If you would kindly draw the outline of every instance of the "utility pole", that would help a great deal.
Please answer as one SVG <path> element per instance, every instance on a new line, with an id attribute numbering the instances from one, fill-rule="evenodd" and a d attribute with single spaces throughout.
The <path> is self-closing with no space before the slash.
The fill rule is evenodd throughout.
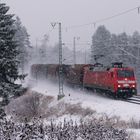
<path id="1" fill-rule="evenodd" d="M 36 52 L 36 57 L 38 60 L 38 38 L 36 38 L 36 42 L 35 47 L 36 47 L 36 51 L 35 54 Z"/>
<path id="2" fill-rule="evenodd" d="M 79 40 L 81 38 L 79 37 L 74 37 L 73 40 L 73 62 L 75 67 L 76 61 L 76 39 Z"/>
<path id="3" fill-rule="evenodd" d="M 59 22 L 60 23 L 52 23 L 53 28 L 56 24 L 60 25 L 59 26 L 59 35 L 58 33 L 59 37 L 59 87 L 58 100 L 64 97 L 65 96 L 63 92 L 63 73 L 62 60 L 62 41 L 61 28 L 61 23 Z"/>
<path id="4" fill-rule="evenodd" d="M 85 49 L 85 65 L 87 62 L 87 58 L 86 60 L 87 57 L 87 53 Z"/>
<path id="5" fill-rule="evenodd" d="M 137 57 L 138 59 L 136 61 L 136 68 L 135 66 L 136 69 L 137 81 L 140 82 L 140 69 L 139 71 L 140 67 L 140 45 L 137 46 L 138 50 L 137 49 L 138 52 Z"/>
<path id="6" fill-rule="evenodd" d="M 35 56 L 38 62 L 38 39 L 36 37 L 36 41 L 35 48 L 36 46 L 35 51 Z M 38 71 L 36 71 L 36 84 L 38 84 L 38 77 L 37 74 L 38 76 Z"/>
<path id="7" fill-rule="evenodd" d="M 64 97 L 63 88 L 63 73 L 62 60 L 62 43 L 61 30 L 61 23 L 57 23 L 59 24 L 59 89 L 58 100 Z"/>
<path id="8" fill-rule="evenodd" d="M 25 62 L 25 58 L 24 54 L 25 56 L 25 51 L 23 49 L 21 55 L 22 55 L 21 66 L 21 71 L 22 75 L 24 75 L 25 69 L 24 68 Z M 24 82 L 24 79 L 21 79 L 21 84 L 25 83 Z"/>
<path id="9" fill-rule="evenodd" d="M 75 41 L 75 36 L 73 39 L 73 57 L 74 61 L 73 59 L 74 67 L 76 63 L 76 54 Z"/>

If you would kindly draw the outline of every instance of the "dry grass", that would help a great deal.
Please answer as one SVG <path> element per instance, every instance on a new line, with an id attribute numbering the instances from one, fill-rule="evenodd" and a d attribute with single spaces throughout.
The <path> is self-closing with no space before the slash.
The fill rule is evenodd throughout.
<path id="1" fill-rule="evenodd" d="M 128 123 L 129 128 L 136 129 L 140 129 L 140 121 L 138 121 L 133 118 L 128 122 Z"/>
<path id="2" fill-rule="evenodd" d="M 71 104 L 65 103 L 62 101 L 58 101 L 53 98 L 55 97 L 49 96 L 45 96 L 41 94 L 34 92 L 28 91 L 26 94 L 18 98 L 11 101 L 9 105 L 5 108 L 6 114 L 13 116 L 16 120 L 18 120 L 22 121 L 26 118 L 28 121 L 35 117 L 49 118 L 50 117 L 54 116 L 59 117 L 67 114 L 74 115 L 79 115 L 83 117 L 88 116 L 89 116 L 95 113 L 95 111 L 94 111 L 89 108 L 83 109 L 80 104 Z"/>
<path id="3" fill-rule="evenodd" d="M 58 116 L 62 116 L 63 114 L 78 115 L 82 116 L 83 117 L 92 115 L 96 112 L 95 111 L 90 109 L 91 108 L 85 108 L 87 109 L 82 108 L 80 103 L 76 104 L 71 104 L 62 102 L 61 101 L 58 105 L 53 107 L 55 110 L 59 110 L 58 114 L 60 115 Z"/>
<path id="4" fill-rule="evenodd" d="M 27 92 L 26 93 L 26 94 L 18 98 L 11 101 L 5 109 L 6 113 L 7 114 L 12 116 L 17 120 L 24 120 L 22 119 L 27 118 L 27 120 L 29 120 L 34 117 L 38 117 L 44 112 L 42 108 L 41 107 L 41 106 L 45 106 L 46 105 L 47 106 L 53 99 L 54 98 L 49 96 L 45 97 L 42 95 L 38 93 L 29 91 Z M 44 104 L 45 102 L 45 105 Z"/>

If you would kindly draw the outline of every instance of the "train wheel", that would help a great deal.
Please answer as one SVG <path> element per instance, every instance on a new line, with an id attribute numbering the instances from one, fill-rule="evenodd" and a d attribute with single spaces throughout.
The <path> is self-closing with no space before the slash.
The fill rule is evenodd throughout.
<path id="1" fill-rule="evenodd" d="M 113 99 L 116 99 L 114 100 L 118 99 L 118 98 L 117 94 L 113 93 Z"/>
<path id="2" fill-rule="evenodd" d="M 128 94 L 124 94 L 123 99 L 127 100 L 125 99 L 129 98 Z"/>

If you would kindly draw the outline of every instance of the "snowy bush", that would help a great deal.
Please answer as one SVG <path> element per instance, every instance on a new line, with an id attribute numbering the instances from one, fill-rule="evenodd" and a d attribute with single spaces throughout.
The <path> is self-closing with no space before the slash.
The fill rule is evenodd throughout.
<path id="1" fill-rule="evenodd" d="M 13 139 L 18 140 L 36 140 L 34 139 L 41 140 L 127 140 L 130 138 L 129 137 L 125 130 L 120 130 L 116 129 L 111 126 L 106 126 L 95 120 L 87 121 L 85 122 L 81 120 L 81 121 L 78 125 L 76 122 L 70 121 L 64 121 L 57 124 L 54 122 L 49 123 L 51 124 L 43 125 L 45 124 L 41 121 L 37 119 L 34 119 L 32 122 L 28 123 L 27 122 L 23 123 L 16 123 L 11 120 L 13 119 L 7 119 L 5 118 L 0 120 L 0 139 L 5 140 Z"/>
<path id="2" fill-rule="evenodd" d="M 88 108 L 82 108 L 80 104 L 72 104 L 66 103 L 62 101 L 58 101 L 53 98 L 55 97 L 49 96 L 44 96 L 35 92 L 28 91 L 26 94 L 16 99 L 11 101 L 10 103 L 6 108 L 6 113 L 15 117 L 15 119 L 23 121 L 25 117 L 26 118 L 29 120 L 33 118 L 34 117 L 38 117 L 42 116 L 44 118 L 49 118 L 53 116 L 56 117 L 60 117 L 64 115 L 79 115 L 83 117 L 91 115 L 95 113 L 95 111 Z"/>
<path id="3" fill-rule="evenodd" d="M 82 108 L 80 104 L 72 104 L 66 103 L 62 100 L 63 101 L 57 101 L 54 97 L 50 96 L 45 96 L 35 92 L 29 91 L 24 95 L 19 97 L 19 98 L 12 100 L 9 104 L 5 109 L 7 114 L 12 116 L 12 119 L 9 120 L 5 119 L 6 123 L 14 126 L 7 126 L 5 131 L 6 137 L 8 136 L 12 139 L 31 139 L 58 140 L 86 140 L 99 139 L 107 140 L 109 139 L 114 140 L 129 139 L 129 135 L 122 129 L 131 128 L 130 123 L 120 120 L 120 118 L 116 116 L 110 118 L 106 114 L 102 114 L 98 115 L 95 111 L 88 108 Z M 65 117 L 66 116 L 66 120 L 62 121 Z M 133 125 L 134 127 L 135 122 L 134 120 Z M 19 122 L 18 124 L 12 122 Z M 3 127 L 2 124 L 0 127 Z M 81 120 L 80 122 L 80 118 L 82 118 Z"/>

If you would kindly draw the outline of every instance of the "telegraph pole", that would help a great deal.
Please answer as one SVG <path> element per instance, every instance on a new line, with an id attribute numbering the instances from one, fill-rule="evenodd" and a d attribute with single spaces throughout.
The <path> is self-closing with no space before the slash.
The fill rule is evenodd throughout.
<path id="1" fill-rule="evenodd" d="M 38 38 L 36 38 L 36 41 L 35 48 L 36 46 L 35 51 L 35 56 L 37 60 L 38 63 Z M 36 84 L 38 84 L 38 77 L 37 74 L 38 76 L 38 71 L 36 71 Z"/>
<path id="2" fill-rule="evenodd" d="M 81 38 L 79 37 L 73 37 L 73 62 L 75 67 L 76 61 L 76 39 L 79 40 Z"/>
<path id="3" fill-rule="evenodd" d="M 25 53 L 24 55 L 25 51 L 23 49 L 21 55 L 22 55 L 21 66 L 21 72 L 23 77 L 25 71 L 24 66 L 25 68 L 24 64 L 25 66 L 25 55 L 24 57 Z M 25 83 L 24 82 L 24 79 L 21 79 L 21 84 Z"/>
<path id="4" fill-rule="evenodd" d="M 73 59 L 74 67 L 76 63 L 76 54 L 75 41 L 75 36 L 73 39 L 73 57 L 74 61 Z"/>
<path id="5" fill-rule="evenodd" d="M 36 53 L 35 51 L 36 54 L 36 58 L 38 62 L 38 38 L 36 38 L 36 42 L 35 47 Z"/>
<path id="6" fill-rule="evenodd" d="M 61 23 L 59 22 L 60 23 L 52 23 L 53 28 L 56 24 L 60 25 L 59 26 L 59 35 L 58 33 L 59 37 L 59 87 L 58 100 L 64 97 L 65 96 L 63 92 L 63 73 L 62 60 L 62 41 L 61 28 Z"/>
<path id="7" fill-rule="evenodd" d="M 87 53 L 85 49 L 85 65 L 87 62 L 87 58 L 86 60 L 87 57 Z"/>
<path id="8" fill-rule="evenodd" d="M 62 37 L 61 32 L 61 23 L 57 23 L 59 24 L 59 89 L 58 100 L 64 97 L 63 88 L 63 73 L 62 60 L 62 39 L 61 35 Z"/>

